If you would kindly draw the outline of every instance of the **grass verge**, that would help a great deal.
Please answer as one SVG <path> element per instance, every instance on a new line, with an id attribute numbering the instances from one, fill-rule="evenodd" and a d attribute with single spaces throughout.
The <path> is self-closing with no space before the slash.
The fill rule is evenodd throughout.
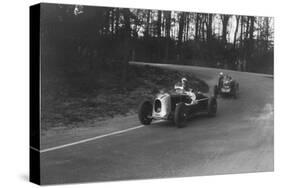
<path id="1" fill-rule="evenodd" d="M 67 84 L 57 81 L 63 79 L 56 79 L 56 81 L 43 82 L 42 89 L 42 117 L 41 115 L 42 125 L 41 127 L 43 131 L 53 128 L 71 128 L 85 126 L 95 126 L 95 122 L 101 121 L 116 116 L 124 116 L 134 114 L 136 113 L 138 105 L 143 98 L 152 98 L 161 90 L 168 90 L 173 88 L 175 83 L 179 81 L 182 77 L 186 77 L 194 89 L 206 92 L 209 90 L 208 85 L 203 81 L 197 78 L 192 73 L 168 70 L 147 66 L 129 66 L 129 73 L 125 82 L 120 79 L 120 74 L 105 71 L 97 78 L 93 82 L 93 79 L 83 79 L 79 76 L 68 80 Z M 91 124 L 87 123 L 91 119 Z"/>

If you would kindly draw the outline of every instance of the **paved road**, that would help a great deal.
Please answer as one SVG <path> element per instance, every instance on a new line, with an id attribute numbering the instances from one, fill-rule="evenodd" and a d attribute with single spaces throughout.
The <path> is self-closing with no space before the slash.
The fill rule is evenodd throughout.
<path id="1" fill-rule="evenodd" d="M 238 100 L 218 98 L 218 113 L 216 118 L 199 117 L 187 122 L 184 128 L 178 129 L 168 122 L 159 122 L 149 126 L 145 126 L 134 130 L 71 146 L 51 151 L 41 153 L 41 171 L 43 184 L 66 183 L 92 181 L 101 181 L 154 178 L 175 177 L 222 174 L 229 173 L 243 173 L 269 171 L 273 171 L 273 134 L 274 130 L 273 123 L 273 78 L 266 75 L 230 71 L 231 75 L 240 82 L 240 96 Z M 188 71 L 207 81 L 209 85 L 213 85 L 220 70 L 197 67 L 162 65 L 155 65 L 165 68 Z M 128 127 L 128 123 L 133 127 L 139 125 L 136 118 L 132 117 L 123 124 Z M 117 124 L 111 124 L 106 126 L 118 127 L 122 131 L 123 122 L 118 120 Z M 92 130 L 94 136 L 95 130 Z"/>

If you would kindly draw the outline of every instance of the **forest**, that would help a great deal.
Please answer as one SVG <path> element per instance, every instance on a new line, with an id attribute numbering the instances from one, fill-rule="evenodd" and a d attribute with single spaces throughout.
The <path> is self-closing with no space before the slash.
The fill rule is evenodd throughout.
<path id="1" fill-rule="evenodd" d="M 130 107 L 134 108 L 138 101 L 134 100 L 157 86 L 157 80 L 163 81 L 168 79 L 162 71 L 151 71 L 154 75 L 150 76 L 151 70 L 140 70 L 130 65 L 128 61 L 138 61 L 154 63 L 162 63 L 201 66 L 229 69 L 241 71 L 266 73 L 273 74 L 274 30 L 274 18 L 267 17 L 186 12 L 162 10 L 138 9 L 110 7 L 99 7 L 75 5 L 51 4 L 41 4 L 41 23 L 40 27 L 41 53 L 42 94 L 44 99 L 42 103 L 45 116 L 48 120 L 74 118 L 81 119 L 86 108 L 92 108 L 96 110 L 101 106 L 106 106 L 108 99 L 116 98 L 112 103 L 116 103 L 116 112 L 120 112 L 121 108 L 129 110 L 129 106 L 115 102 L 124 99 L 131 100 Z M 172 76 L 168 83 L 176 82 L 176 76 Z M 78 111 L 81 106 L 81 113 L 76 116 L 73 113 Z M 73 111 L 67 114 L 73 103 Z M 106 114 L 102 108 L 99 114 Z"/>
<path id="2" fill-rule="evenodd" d="M 43 62 L 45 57 L 49 64 L 53 63 L 56 70 L 59 67 L 74 71 L 89 71 L 97 73 L 104 68 L 109 69 L 122 69 L 125 77 L 128 69 L 128 60 L 151 62 L 194 65 L 214 67 L 218 67 L 254 72 L 262 72 L 273 73 L 273 62 L 274 20 L 270 17 L 213 14 L 155 10 L 143 9 L 115 8 L 72 5 L 43 4 L 41 28 L 44 51 Z M 239 67 L 239 63 L 244 66 Z"/>

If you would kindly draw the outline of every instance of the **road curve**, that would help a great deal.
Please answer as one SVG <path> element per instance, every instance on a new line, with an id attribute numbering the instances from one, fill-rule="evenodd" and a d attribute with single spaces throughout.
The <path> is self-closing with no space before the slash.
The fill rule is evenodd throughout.
<path id="1" fill-rule="evenodd" d="M 218 99 L 218 115 L 214 118 L 209 118 L 204 116 L 195 118 L 187 122 L 185 127 L 180 129 L 174 127 L 172 123 L 168 122 L 155 123 L 132 131 L 114 135 L 101 139 L 48 152 L 41 153 L 41 180 L 42 184 L 70 183 L 91 181 L 104 181 L 136 179 L 176 177 L 240 173 L 273 171 L 274 163 L 273 135 L 274 131 L 273 120 L 273 77 L 267 75 L 223 70 L 230 73 L 240 84 L 240 95 L 237 100 L 221 98 Z M 157 67 L 191 72 L 203 79 L 212 87 L 214 84 L 218 74 L 222 70 L 208 68 L 173 65 L 166 65 L 156 64 Z M 132 118 L 125 124 L 139 125 L 136 118 Z M 120 126 L 113 124 L 109 126 Z"/>

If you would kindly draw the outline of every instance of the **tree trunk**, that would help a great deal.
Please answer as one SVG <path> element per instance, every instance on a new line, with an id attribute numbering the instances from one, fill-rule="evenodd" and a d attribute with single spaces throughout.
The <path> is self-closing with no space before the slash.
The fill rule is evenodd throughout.
<path id="1" fill-rule="evenodd" d="M 265 50 L 269 49 L 268 48 L 269 39 L 268 41 L 269 37 L 269 18 L 267 17 L 265 17 L 264 23 L 265 31 L 264 36 L 265 34 L 264 38 L 265 42 Z"/>
<path id="2" fill-rule="evenodd" d="M 166 12 L 165 21 L 166 19 L 165 28 L 165 33 L 166 31 L 165 35 L 167 39 L 168 38 L 169 40 L 170 36 L 171 22 L 171 11 L 166 11 L 165 14 Z"/>
<path id="3" fill-rule="evenodd" d="M 199 19 L 200 21 L 199 13 L 196 13 L 196 17 L 195 30 L 195 40 L 198 40 L 198 36 L 199 32 L 198 33 L 199 27 Z"/>
<path id="4" fill-rule="evenodd" d="M 206 34 L 207 36 L 207 14 L 203 14 L 202 17 L 202 40 L 205 41 L 207 37 Z M 206 30 L 205 28 L 206 25 Z"/>
<path id="5" fill-rule="evenodd" d="M 183 33 L 185 18 L 185 12 L 182 12 L 180 15 L 179 24 L 178 39 L 179 46 L 182 42 Z"/>
<path id="6" fill-rule="evenodd" d="M 187 14 L 186 17 L 185 23 L 186 21 L 185 26 L 185 40 L 183 41 L 188 41 L 189 37 L 188 34 L 189 36 L 189 29 L 190 15 L 189 13 L 185 13 Z"/>
<path id="7" fill-rule="evenodd" d="M 104 27 L 103 34 L 106 35 L 111 32 L 109 31 L 110 29 L 110 15 L 111 11 L 109 8 L 106 12 L 105 19 L 105 23 Z"/>
<path id="8" fill-rule="evenodd" d="M 213 15 L 212 14 L 208 14 L 207 30 L 207 41 L 210 41 L 212 37 L 212 25 Z"/>
<path id="9" fill-rule="evenodd" d="M 253 40 L 254 26 L 255 21 L 255 17 L 253 16 L 251 16 L 250 19 L 250 24 L 249 35 L 249 39 L 252 40 Z"/>
<path id="10" fill-rule="evenodd" d="M 235 50 L 236 45 L 236 41 L 238 30 L 239 24 L 240 16 L 236 16 L 236 26 L 234 35 L 234 39 L 233 44 Z"/>
<path id="11" fill-rule="evenodd" d="M 227 38 L 226 40 L 227 33 L 227 29 L 228 23 L 230 16 L 228 15 L 223 15 L 221 16 L 222 20 L 223 27 L 222 36 L 222 40 L 224 44 L 227 44 Z"/>
<path id="12" fill-rule="evenodd" d="M 183 35 L 184 25 L 185 27 L 186 14 L 187 13 L 183 12 L 178 16 L 180 16 L 179 23 L 178 39 L 178 58 L 182 57 L 181 56 L 181 48 Z"/>
<path id="13" fill-rule="evenodd" d="M 250 23 L 250 19 L 247 15 L 247 22 L 246 27 L 246 31 L 245 35 L 244 40 L 250 38 L 248 37 L 249 33 L 249 27 Z"/>
<path id="14" fill-rule="evenodd" d="M 130 10 L 128 8 L 124 8 L 126 9 L 123 9 L 124 23 L 124 34 L 125 36 L 124 41 L 124 45 L 123 66 L 123 71 L 122 82 L 124 82 L 125 83 L 128 77 L 128 62 L 130 59 L 130 41 L 131 35 L 130 18 Z"/>
<path id="15" fill-rule="evenodd" d="M 240 49 L 242 49 L 243 45 L 243 37 L 244 23 L 244 16 L 241 16 L 240 29 Z"/>
<path id="16" fill-rule="evenodd" d="M 161 27 L 162 23 L 161 25 L 162 15 L 162 11 L 158 10 L 157 17 L 157 37 L 160 38 L 161 36 Z"/>
<path id="17" fill-rule="evenodd" d="M 198 27 L 198 34 L 197 32 L 198 36 L 197 35 L 198 39 L 199 41 L 201 39 L 201 35 L 202 23 L 202 18 L 200 14 L 200 17 Z"/>
<path id="18" fill-rule="evenodd" d="M 147 37 L 151 34 L 149 33 L 150 27 L 150 22 L 151 10 L 148 10 L 147 14 L 146 25 L 145 34 L 144 32 L 145 37 Z"/>
<path id="19" fill-rule="evenodd" d="M 114 33 L 114 10 L 112 7 L 111 12 L 111 34 L 113 37 Z"/>
<path id="20" fill-rule="evenodd" d="M 165 28 L 166 43 L 165 56 L 165 60 L 168 60 L 169 58 L 169 47 L 170 37 L 171 21 L 171 11 L 166 11 L 165 14 L 165 21 L 166 19 Z"/>
<path id="21" fill-rule="evenodd" d="M 248 51 L 247 49 L 249 57 L 251 57 L 252 54 L 254 49 L 254 28 L 255 18 L 256 17 L 252 16 L 250 17 L 249 18 L 250 22 L 249 31 L 249 38 Z"/>
<path id="22" fill-rule="evenodd" d="M 119 34 L 118 30 L 119 32 L 119 16 L 120 18 L 119 12 L 119 8 L 116 8 L 115 11 L 115 35 L 118 35 Z"/>

